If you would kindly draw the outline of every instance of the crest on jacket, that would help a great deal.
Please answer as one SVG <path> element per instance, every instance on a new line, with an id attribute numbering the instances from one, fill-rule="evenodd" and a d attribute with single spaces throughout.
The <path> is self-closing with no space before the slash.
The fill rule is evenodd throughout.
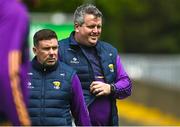
<path id="1" fill-rule="evenodd" d="M 61 84 L 62 83 L 58 81 L 54 81 L 53 84 L 55 89 L 60 89 Z"/>
<path id="2" fill-rule="evenodd" d="M 108 66 L 110 70 L 110 72 L 114 72 L 114 65 L 113 64 L 109 64 Z"/>

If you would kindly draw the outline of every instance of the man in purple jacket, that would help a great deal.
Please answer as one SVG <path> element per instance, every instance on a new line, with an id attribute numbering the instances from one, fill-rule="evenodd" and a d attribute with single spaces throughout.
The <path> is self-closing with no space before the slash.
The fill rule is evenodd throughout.
<path id="1" fill-rule="evenodd" d="M 7 123 L 8 120 L 10 125 L 30 125 L 30 122 L 26 106 L 27 98 L 27 90 L 26 86 L 27 82 L 27 73 L 29 57 L 28 56 L 28 44 L 26 40 L 27 38 L 29 27 L 29 20 L 27 11 L 24 5 L 23 5 L 15 0 L 0 0 L 0 125 L 3 125 Z"/>
<path id="2" fill-rule="evenodd" d="M 120 57 L 116 48 L 109 44 L 105 42 L 98 40 L 101 34 L 102 22 L 102 13 L 93 5 L 89 4 L 85 4 L 77 8 L 74 14 L 74 30 L 69 37 L 60 41 L 59 46 L 60 50 L 59 51 L 60 59 L 64 62 L 72 67 L 76 70 L 81 82 L 86 103 L 88 107 L 90 116 L 91 122 L 93 126 L 118 126 L 118 117 L 116 103 L 116 99 L 122 99 L 127 97 L 131 95 L 131 87 L 132 85 L 130 79 L 125 71 L 121 62 Z"/>
<path id="3" fill-rule="evenodd" d="M 31 68 L 29 73 L 30 79 L 28 85 L 30 96 L 30 101 L 28 106 L 30 115 L 32 121 L 32 125 L 39 125 L 43 126 L 44 125 L 49 126 L 47 125 L 56 126 L 72 126 L 72 117 L 73 115 L 76 126 L 87 126 L 91 125 L 90 122 L 88 111 L 85 104 L 79 79 L 73 69 L 67 65 L 63 63 L 58 61 L 58 44 L 57 37 L 54 31 L 47 29 L 43 29 L 36 32 L 33 39 L 34 43 L 33 51 L 35 55 L 33 59 L 31 64 Z"/>

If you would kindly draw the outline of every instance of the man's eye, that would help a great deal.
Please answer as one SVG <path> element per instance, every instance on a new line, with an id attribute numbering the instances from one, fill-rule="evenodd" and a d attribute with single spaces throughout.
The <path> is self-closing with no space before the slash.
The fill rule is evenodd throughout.
<path id="1" fill-rule="evenodd" d="M 103 26 L 97 26 L 98 30 L 99 29 Z"/>
<path id="2" fill-rule="evenodd" d="M 44 48 L 42 49 L 48 51 L 50 48 Z"/>
<path id="3" fill-rule="evenodd" d="M 93 29 L 97 27 L 97 29 L 100 29 L 102 27 L 99 25 L 97 26 L 87 26 L 88 28 Z"/>
<path id="4" fill-rule="evenodd" d="M 91 29 L 95 28 L 95 26 L 86 26 Z"/>
<path id="5" fill-rule="evenodd" d="M 54 47 L 51 49 L 55 50 L 59 48 L 58 47 Z"/>

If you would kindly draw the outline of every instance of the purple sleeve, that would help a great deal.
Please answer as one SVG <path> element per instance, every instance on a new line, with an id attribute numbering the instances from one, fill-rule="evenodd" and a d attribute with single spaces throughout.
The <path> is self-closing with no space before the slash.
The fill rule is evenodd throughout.
<path id="1" fill-rule="evenodd" d="M 130 79 L 126 72 L 125 71 L 121 62 L 119 54 L 116 59 L 116 63 L 117 71 L 115 84 L 114 84 L 116 89 L 115 92 L 114 96 L 116 97 L 114 98 L 118 98 L 121 99 L 126 98 L 126 97 L 131 95 L 132 84 Z"/>
<path id="2" fill-rule="evenodd" d="M 73 116 L 75 120 L 75 124 L 78 126 L 89 126 L 91 125 L 90 122 L 89 114 L 86 106 L 85 103 L 82 91 L 81 85 L 79 79 L 77 75 L 74 75 L 72 82 L 72 95 L 71 110 Z"/>

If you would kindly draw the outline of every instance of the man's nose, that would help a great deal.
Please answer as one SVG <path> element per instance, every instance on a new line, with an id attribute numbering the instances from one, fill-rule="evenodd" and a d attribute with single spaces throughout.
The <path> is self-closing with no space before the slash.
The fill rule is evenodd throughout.
<path id="1" fill-rule="evenodd" d="M 98 32 L 98 29 L 96 25 L 93 29 L 93 32 Z"/>
<path id="2" fill-rule="evenodd" d="M 54 54 L 54 50 L 51 48 L 50 47 L 49 54 Z"/>

